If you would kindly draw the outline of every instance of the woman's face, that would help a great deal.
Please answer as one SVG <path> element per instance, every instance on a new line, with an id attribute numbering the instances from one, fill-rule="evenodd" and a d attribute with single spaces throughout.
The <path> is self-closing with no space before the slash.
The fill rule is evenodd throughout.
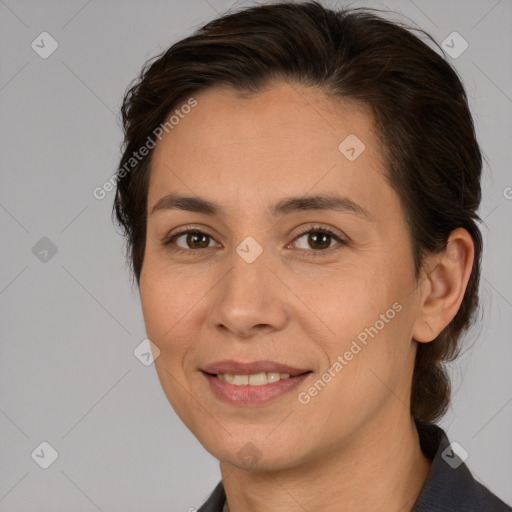
<path id="1" fill-rule="evenodd" d="M 364 433 L 378 443 L 379 433 L 399 418 L 407 417 L 415 348 L 412 338 L 419 313 L 420 290 L 416 283 L 407 226 L 398 197 L 383 176 L 379 145 L 368 114 L 349 103 L 335 103 L 317 90 L 277 83 L 257 96 L 241 98 L 228 88 L 209 89 L 193 96 L 198 102 L 154 148 L 148 196 L 147 240 L 139 288 L 148 338 L 161 350 L 155 364 L 163 390 L 179 417 L 208 451 L 218 459 L 240 467 L 265 469 L 295 467 L 346 447 Z M 199 198 L 219 206 L 214 214 L 192 202 L 159 201 L 169 194 Z M 283 372 L 271 366 L 249 366 L 258 360 L 288 365 L 304 375 L 271 381 Z M 279 209 L 273 207 L 290 199 L 309 196 L 341 197 L 338 207 L 312 200 L 292 203 Z M 260 377 L 234 377 L 235 382 L 206 374 L 210 373 L 271 374 L 268 385 Z M 228 366 L 211 368 L 223 360 L 250 364 L 235 371 Z"/>

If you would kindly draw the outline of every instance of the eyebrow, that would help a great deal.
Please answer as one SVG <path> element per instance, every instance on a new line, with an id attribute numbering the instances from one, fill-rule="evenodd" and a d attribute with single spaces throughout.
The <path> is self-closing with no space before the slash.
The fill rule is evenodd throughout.
<path id="1" fill-rule="evenodd" d="M 330 194 L 322 194 L 318 195 L 291 197 L 285 198 L 270 206 L 268 213 L 271 217 L 276 217 L 300 211 L 318 210 L 331 210 L 355 214 L 368 220 L 373 220 L 373 216 L 364 208 L 350 199 L 342 196 Z M 176 209 L 183 210 L 215 216 L 222 215 L 223 209 L 221 205 L 215 202 L 196 196 L 184 196 L 173 193 L 170 193 L 159 199 L 154 205 L 151 211 L 151 215 L 159 211 Z"/>

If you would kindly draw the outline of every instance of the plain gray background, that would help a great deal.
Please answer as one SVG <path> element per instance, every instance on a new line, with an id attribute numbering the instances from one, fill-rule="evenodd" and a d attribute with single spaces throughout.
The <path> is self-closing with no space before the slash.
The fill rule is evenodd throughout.
<path id="1" fill-rule="evenodd" d="M 158 1 L 30 1 L 0 0 L 0 131 L 2 182 L 0 208 L 3 249 L 0 271 L 0 296 L 2 340 L 0 367 L 0 510 L 25 512 L 65 510 L 82 511 L 184 511 L 201 505 L 220 478 L 217 462 L 181 423 L 162 392 L 154 367 L 141 364 L 132 351 L 146 338 L 137 289 L 131 287 L 124 259 L 123 241 L 110 220 L 113 192 L 100 202 L 91 193 L 115 172 L 122 136 L 117 116 L 125 88 L 148 59 L 233 4 L 224 0 Z M 478 325 L 466 339 L 467 350 L 451 369 L 455 385 L 452 407 L 440 426 L 469 452 L 467 463 L 477 478 L 506 501 L 512 504 L 512 392 L 510 331 L 512 327 L 512 274 L 510 270 L 512 203 L 510 148 L 512 129 L 512 0 L 449 1 L 396 0 L 385 3 L 353 1 L 352 5 L 387 8 L 403 13 L 441 42 L 456 30 L 469 44 L 465 53 L 450 59 L 464 80 L 482 148 L 490 164 L 484 168 L 482 216 L 485 247 L 481 292 L 483 311 Z M 30 455 L 45 440 L 58 452 L 58 459 L 47 469 L 42 469 Z M 45 31 L 59 43 L 56 51 L 44 60 L 30 45 Z M 52 246 L 57 252 L 38 257 L 33 252 Z M 236 2 L 235 7 L 251 4 Z"/>

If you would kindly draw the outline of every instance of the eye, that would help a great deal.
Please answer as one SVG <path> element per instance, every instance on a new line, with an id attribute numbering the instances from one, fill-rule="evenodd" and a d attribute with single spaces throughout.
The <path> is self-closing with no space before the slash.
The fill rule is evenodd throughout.
<path id="1" fill-rule="evenodd" d="M 169 248 L 174 251 L 181 253 L 190 254 L 192 252 L 197 252 L 197 249 L 202 249 L 209 248 L 209 243 L 213 238 L 212 236 L 198 229 L 188 229 L 166 238 L 162 241 L 162 245 Z M 174 244 L 174 242 L 179 240 L 179 239 L 183 238 L 182 244 L 185 245 Z"/>
<path id="2" fill-rule="evenodd" d="M 210 242 L 214 238 L 209 234 L 201 230 L 188 228 L 180 232 L 165 238 L 161 242 L 163 246 L 168 248 L 174 252 L 180 253 L 189 256 L 195 256 L 200 252 L 200 249 L 210 249 Z M 334 239 L 341 246 L 347 245 L 347 242 L 330 229 L 323 227 L 314 226 L 297 236 L 292 244 L 296 244 L 296 241 L 308 235 L 308 238 L 303 247 L 298 248 L 304 251 L 310 252 L 312 256 L 320 256 L 332 247 L 331 243 Z M 183 238 L 181 245 L 177 242 Z M 307 250 L 311 248 L 315 250 Z"/>
<path id="3" fill-rule="evenodd" d="M 307 250 L 310 248 L 316 249 L 313 251 L 308 251 L 313 253 L 312 256 L 322 256 L 322 253 L 332 248 L 331 242 L 334 240 L 338 242 L 338 245 L 344 246 L 348 243 L 344 240 L 333 231 L 327 228 L 321 227 L 314 227 L 299 235 L 295 240 L 296 245 L 297 241 L 306 236 L 308 237 L 300 248 L 302 250 Z"/>

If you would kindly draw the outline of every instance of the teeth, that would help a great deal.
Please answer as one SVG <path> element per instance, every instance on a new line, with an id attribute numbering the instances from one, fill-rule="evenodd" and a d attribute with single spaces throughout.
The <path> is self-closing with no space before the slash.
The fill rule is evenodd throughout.
<path id="1" fill-rule="evenodd" d="M 258 386 L 263 385 L 281 380 L 290 378 L 290 374 L 282 373 L 275 373 L 271 372 L 267 373 L 263 372 L 263 373 L 248 375 L 218 374 L 217 373 L 217 378 L 232 384 L 241 386 L 244 385 Z"/>

